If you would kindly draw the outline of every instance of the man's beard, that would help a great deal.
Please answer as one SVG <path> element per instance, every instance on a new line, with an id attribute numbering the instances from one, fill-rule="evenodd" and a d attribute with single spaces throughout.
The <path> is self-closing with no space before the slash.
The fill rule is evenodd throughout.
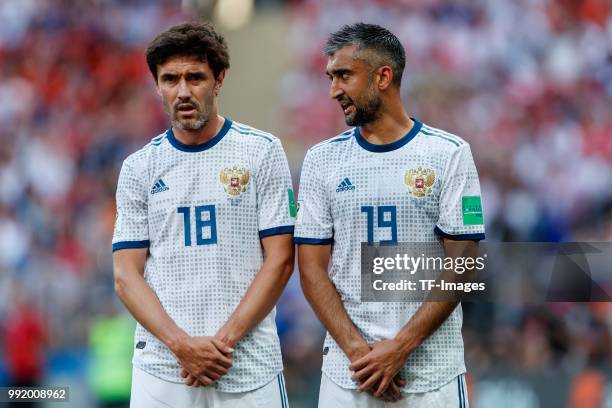
<path id="1" fill-rule="evenodd" d="M 206 95 L 202 105 L 192 99 L 186 101 L 182 101 L 175 104 L 172 111 L 172 126 L 185 131 L 196 131 L 202 129 L 209 122 L 211 110 L 214 99 L 214 95 L 211 91 L 211 95 Z M 192 119 L 179 119 L 180 112 L 177 107 L 182 104 L 190 104 L 195 109 L 196 117 Z"/>
<path id="2" fill-rule="evenodd" d="M 202 128 L 208 123 L 209 119 L 209 115 L 205 112 L 200 112 L 198 111 L 196 119 L 189 119 L 181 120 L 175 117 L 172 121 L 172 126 L 185 131 L 196 131 Z"/>
<path id="3" fill-rule="evenodd" d="M 373 89 L 368 89 L 366 94 L 362 99 L 364 100 L 357 103 L 351 99 L 354 107 L 354 113 L 351 115 L 345 115 L 345 121 L 348 126 L 360 126 L 377 120 L 380 116 L 380 112 L 382 103 L 380 98 Z"/>

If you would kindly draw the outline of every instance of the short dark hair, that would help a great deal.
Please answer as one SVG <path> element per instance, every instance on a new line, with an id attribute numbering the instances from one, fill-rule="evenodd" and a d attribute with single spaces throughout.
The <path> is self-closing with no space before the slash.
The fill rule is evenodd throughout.
<path id="1" fill-rule="evenodd" d="M 389 65 L 393 71 L 393 83 L 398 89 L 401 85 L 401 80 L 405 64 L 405 51 L 400 41 L 395 35 L 385 28 L 378 25 L 362 23 L 356 23 L 351 25 L 345 25 L 339 30 L 331 34 L 326 43 L 324 50 L 324 54 L 328 56 L 335 54 L 338 50 L 347 46 L 355 45 L 358 51 L 367 51 L 376 56 L 376 61 L 372 61 L 372 58 L 364 58 L 368 64 L 376 68 L 382 65 Z"/>
<path id="2" fill-rule="evenodd" d="M 227 45 L 224 38 L 214 30 L 214 28 L 209 23 L 184 23 L 173 26 L 156 36 L 151 42 L 147 48 L 146 53 L 146 58 L 148 66 L 156 82 L 157 82 L 157 67 L 173 57 L 187 57 L 192 56 L 200 58 L 201 61 L 207 62 L 216 79 L 222 70 L 229 68 L 229 55 Z"/>

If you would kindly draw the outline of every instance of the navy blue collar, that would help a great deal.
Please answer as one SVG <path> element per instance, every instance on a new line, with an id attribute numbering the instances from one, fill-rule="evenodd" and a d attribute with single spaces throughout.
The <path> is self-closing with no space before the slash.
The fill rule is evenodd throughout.
<path id="1" fill-rule="evenodd" d="M 369 142 L 361 135 L 359 126 L 355 128 L 355 135 L 357 143 L 363 148 L 369 151 L 374 152 L 387 152 L 392 151 L 398 149 L 402 147 L 412 140 L 420 131 L 422 126 L 422 122 L 414 118 L 411 118 L 414 122 L 413 126 L 409 132 L 401 138 L 391 143 L 387 144 L 373 144 Z"/>
<path id="2" fill-rule="evenodd" d="M 175 137 L 171 127 L 166 132 L 168 140 L 172 146 L 181 151 L 188 152 L 200 152 L 211 148 L 219 142 L 225 135 L 232 126 L 232 121 L 226 117 L 224 124 L 218 133 L 214 137 L 207 141 L 203 143 L 194 145 L 188 145 L 181 142 Z"/>

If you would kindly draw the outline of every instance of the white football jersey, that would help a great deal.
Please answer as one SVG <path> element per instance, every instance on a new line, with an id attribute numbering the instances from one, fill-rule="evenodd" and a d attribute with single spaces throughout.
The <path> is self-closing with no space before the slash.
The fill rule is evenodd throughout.
<path id="1" fill-rule="evenodd" d="M 155 292 L 165 310 L 178 326 L 192 336 L 213 336 L 226 321 L 242 299 L 264 261 L 260 239 L 272 235 L 293 233 L 295 216 L 290 170 L 280 140 L 272 135 L 225 118 L 224 126 L 214 138 L 200 145 L 185 145 L 176 139 L 171 129 L 160 135 L 124 161 L 119 178 L 117 192 L 117 217 L 113 239 L 113 251 L 125 248 L 149 248 L 145 269 L 145 280 Z M 233 355 L 233 368 L 214 385 L 219 391 L 244 392 L 263 386 L 282 371 L 282 360 L 274 309 L 260 324 L 238 342 Z M 135 349 L 133 364 L 148 373 L 168 381 L 183 382 L 176 356 L 161 342 L 138 323 L 135 334 Z"/>
<path id="2" fill-rule="evenodd" d="M 382 145 L 371 144 L 354 128 L 311 148 L 305 158 L 301 175 L 295 236 L 294 241 L 299 244 L 332 244 L 332 254 L 330 276 L 351 319 L 369 343 L 394 337 L 421 305 L 415 302 L 361 302 L 361 243 L 437 242 L 440 237 L 475 240 L 484 239 L 479 182 L 469 145 L 459 137 L 425 125 L 414 119 L 414 126 L 408 134 L 393 143 Z M 440 328 L 412 353 L 401 373 L 407 381 L 405 392 L 425 392 L 439 388 L 465 371 L 461 330 L 462 311 L 459 305 Z M 328 332 L 323 351 L 323 370 L 334 382 L 345 388 L 356 388 L 358 384 L 351 380 L 350 362 Z"/>

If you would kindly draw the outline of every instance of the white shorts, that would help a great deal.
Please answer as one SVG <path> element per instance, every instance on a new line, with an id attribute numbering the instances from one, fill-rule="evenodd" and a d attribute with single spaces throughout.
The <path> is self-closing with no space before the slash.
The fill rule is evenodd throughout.
<path id="1" fill-rule="evenodd" d="M 343 407 L 362 408 L 469 408 L 466 383 L 464 374 L 460 375 L 439 389 L 423 393 L 403 393 L 403 398 L 396 402 L 386 402 L 366 392 L 360 393 L 354 389 L 346 389 L 341 387 L 334 382 L 324 373 L 322 373 L 318 408 L 339 408 Z"/>
<path id="2" fill-rule="evenodd" d="M 190 387 L 185 384 L 169 382 L 149 374 L 137 367 L 133 367 L 131 395 L 130 408 L 216 408 L 220 407 L 225 408 L 260 408 L 288 408 L 287 396 L 282 373 L 279 374 L 265 386 L 248 392 L 236 393 L 221 392 L 211 387 Z"/>

